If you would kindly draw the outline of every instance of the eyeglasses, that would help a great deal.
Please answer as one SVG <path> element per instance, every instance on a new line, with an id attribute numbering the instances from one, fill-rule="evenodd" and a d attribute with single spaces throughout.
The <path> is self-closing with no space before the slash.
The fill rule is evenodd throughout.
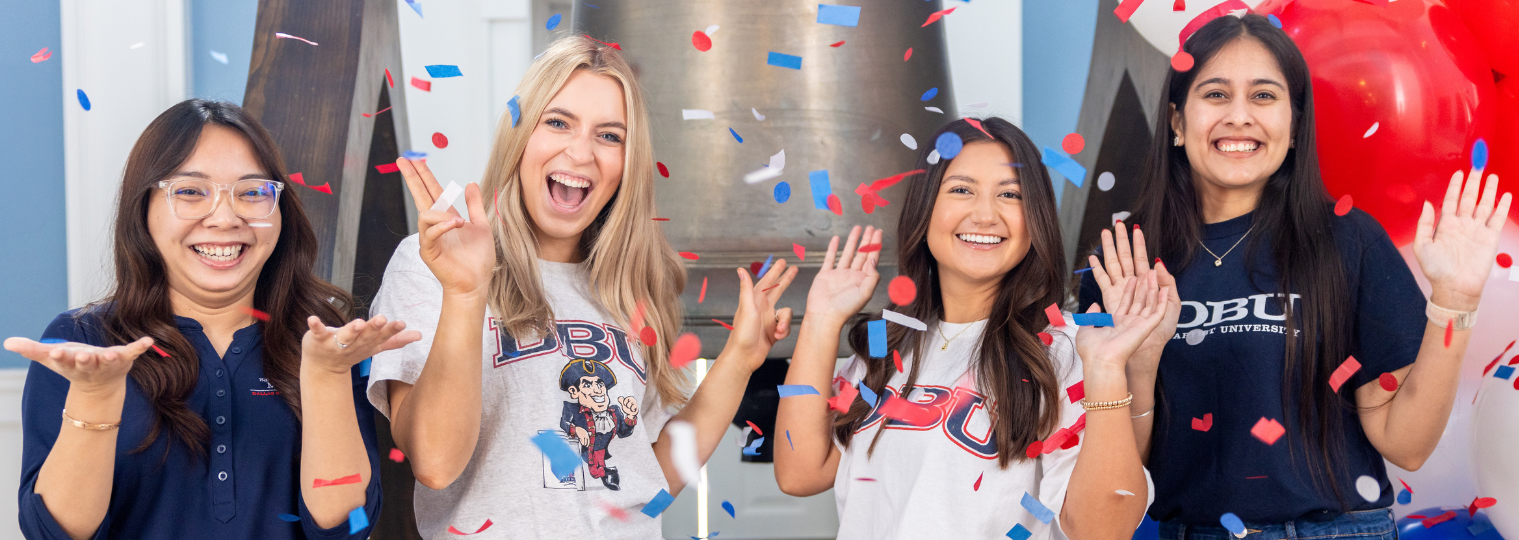
<path id="1" fill-rule="evenodd" d="M 220 184 L 201 179 L 185 179 L 174 181 L 161 181 L 156 185 L 165 190 L 165 196 L 171 211 L 177 217 L 183 219 L 200 219 L 210 215 L 219 204 L 223 190 L 232 194 L 231 207 L 238 216 L 245 219 L 261 219 L 269 217 L 277 207 L 279 195 L 285 187 L 283 182 L 270 180 L 242 180 L 229 184 Z"/>

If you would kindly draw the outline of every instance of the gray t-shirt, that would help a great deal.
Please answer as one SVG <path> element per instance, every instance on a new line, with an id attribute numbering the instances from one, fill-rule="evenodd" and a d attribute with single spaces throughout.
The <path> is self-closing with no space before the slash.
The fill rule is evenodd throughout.
<path id="1" fill-rule="evenodd" d="M 582 265 L 537 261 L 544 290 L 556 317 L 556 335 L 512 337 L 488 315 L 483 320 L 481 433 L 469 465 L 451 485 L 438 491 L 417 483 L 414 494 L 416 519 L 423 538 L 452 538 L 449 527 L 471 534 L 488 519 L 494 524 L 474 538 L 651 539 L 661 536 L 661 522 L 637 511 L 668 485 L 651 446 L 670 416 L 657 405 L 657 392 L 646 392 L 645 370 L 635 335 L 613 325 L 593 300 Z M 442 286 L 420 258 L 418 236 L 403 239 L 388 265 L 370 314 L 403 321 L 424 335 L 420 341 L 374 356 L 367 396 L 376 408 L 389 417 L 388 379 L 415 384 L 426 363 L 441 312 Z M 561 437 L 585 460 L 572 475 L 558 478 L 531 439 L 543 432 Z"/>

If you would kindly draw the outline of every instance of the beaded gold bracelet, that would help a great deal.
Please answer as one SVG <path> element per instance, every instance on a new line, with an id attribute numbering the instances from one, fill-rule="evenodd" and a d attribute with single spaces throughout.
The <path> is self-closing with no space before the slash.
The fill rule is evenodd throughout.
<path id="1" fill-rule="evenodd" d="M 1082 399 L 1081 404 L 1085 410 L 1107 410 L 1125 407 L 1131 404 L 1133 400 L 1133 393 L 1128 393 L 1127 397 L 1121 400 L 1093 402 Z"/>
<path id="2" fill-rule="evenodd" d="M 87 430 L 98 431 L 104 431 L 118 428 L 121 422 L 113 423 L 109 423 L 97 424 L 80 421 L 72 418 L 67 415 L 66 408 L 62 413 L 62 419 L 76 427 Z"/>

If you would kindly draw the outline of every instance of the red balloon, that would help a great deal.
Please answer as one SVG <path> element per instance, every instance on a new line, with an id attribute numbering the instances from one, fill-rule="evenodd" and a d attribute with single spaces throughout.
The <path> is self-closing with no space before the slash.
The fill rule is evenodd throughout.
<path id="1" fill-rule="evenodd" d="M 1496 174 L 1501 178 L 1514 179 L 1519 177 L 1519 74 L 1506 77 L 1497 84 L 1496 107 L 1498 122 L 1496 135 L 1489 141 L 1489 163 L 1485 173 Z"/>
<path id="2" fill-rule="evenodd" d="M 1456 13 L 1439 0 L 1400 0 L 1380 7 L 1354 0 L 1299 0 L 1282 9 L 1278 17 L 1307 60 L 1312 77 L 1320 169 L 1331 196 L 1352 195 L 1356 205 L 1379 220 L 1397 246 L 1411 242 L 1423 200 L 1438 204 L 1453 172 L 1470 168 L 1469 150 L 1478 137 L 1492 141 L 1496 132 L 1493 77 L 1484 55 Z M 1375 123 L 1379 128 L 1367 138 L 1366 133 Z"/>
<path id="3" fill-rule="evenodd" d="M 1506 75 L 1519 76 L 1519 0 L 1450 0 L 1451 7 L 1459 13 L 1465 25 L 1474 36 L 1480 48 L 1486 53 L 1486 57 L 1492 69 Z"/>

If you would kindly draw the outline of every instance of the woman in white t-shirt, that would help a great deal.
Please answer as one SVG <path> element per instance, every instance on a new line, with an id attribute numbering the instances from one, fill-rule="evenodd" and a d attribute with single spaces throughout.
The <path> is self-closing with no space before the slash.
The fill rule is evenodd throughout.
<path id="1" fill-rule="evenodd" d="M 999 117 L 979 121 L 955 120 L 934 135 L 951 133 L 964 142 L 958 155 L 936 160 L 926 150 L 917 167 L 927 172 L 910 177 L 897 232 L 899 269 L 916 287 L 893 286 L 891 310 L 928 325 L 925 331 L 857 318 L 848 338 L 856 355 L 833 377 L 840 332 L 871 297 L 880 277 L 875 268 L 880 251 L 860 248 L 881 243 L 882 231 L 855 227 L 836 259 L 837 236 L 813 283 L 786 383 L 834 390 L 830 400 L 809 396 L 781 400 L 776 428 L 789 442 L 775 445 L 776 478 L 784 493 L 806 497 L 834 488 L 842 539 L 951 538 L 1130 538 L 1149 504 L 1149 482 L 1137 449 L 1124 376 L 1126 359 L 1164 316 L 1156 280 L 1132 280 L 1112 316 L 1117 326 L 1080 329 L 1055 307 L 1064 297 L 1067 277 L 1053 189 L 1037 148 L 1020 130 Z"/>
<path id="2" fill-rule="evenodd" d="M 375 357 L 368 390 L 371 402 L 391 419 L 396 445 L 404 451 L 418 480 L 414 499 L 418 528 L 425 538 L 449 538 L 451 530 L 491 538 L 655 538 L 661 534 L 657 508 L 683 485 L 681 471 L 693 471 L 710 456 L 735 413 L 748 379 L 775 341 L 788 335 L 791 311 L 773 306 L 797 272 L 779 261 L 756 284 L 740 269 L 741 295 L 730 338 L 699 389 L 687 399 L 685 380 L 669 358 L 682 318 L 678 297 L 686 279 L 684 269 L 656 223 L 651 137 L 644 103 L 629 67 L 617 51 L 585 36 L 555 40 L 529 70 L 499 125 L 482 188 L 472 183 L 464 191 L 469 221 L 449 207 L 455 186 L 443 190 L 423 162 L 396 161 L 418 208 L 420 234 L 404 239 L 388 265 L 371 313 L 415 322 L 423 340 Z M 667 420 L 689 422 L 688 438 L 666 433 Z M 684 405 L 672 418 L 665 409 Z"/>

